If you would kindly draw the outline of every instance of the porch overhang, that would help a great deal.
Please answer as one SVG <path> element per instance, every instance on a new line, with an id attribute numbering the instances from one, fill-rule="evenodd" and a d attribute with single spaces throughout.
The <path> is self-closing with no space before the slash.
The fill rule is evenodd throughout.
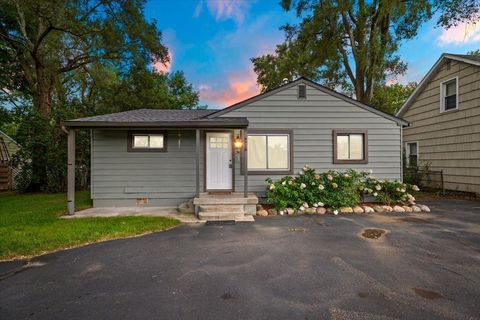
<path id="1" fill-rule="evenodd" d="M 219 128 L 240 129 L 247 128 L 249 123 L 247 118 L 239 117 L 222 117 L 224 118 L 205 119 L 178 121 L 87 121 L 75 120 L 65 121 L 61 124 L 66 128 L 85 129 L 96 129 L 123 130 L 131 128 L 154 129 L 162 128 L 167 129 L 171 128 L 174 129 L 196 129 Z"/>

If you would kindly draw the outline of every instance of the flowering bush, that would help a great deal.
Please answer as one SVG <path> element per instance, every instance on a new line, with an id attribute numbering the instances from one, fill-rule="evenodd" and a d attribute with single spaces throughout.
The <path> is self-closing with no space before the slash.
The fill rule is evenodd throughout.
<path id="1" fill-rule="evenodd" d="M 344 172 L 332 170 L 322 173 L 318 173 L 313 169 L 306 165 L 297 177 L 287 176 L 276 182 L 269 178 L 266 180 L 268 184 L 267 191 L 267 196 L 268 202 L 276 206 L 278 209 L 291 208 L 303 210 L 309 207 L 320 207 L 327 206 L 335 209 L 344 206 L 354 206 L 360 202 L 360 191 L 363 190 L 363 181 L 367 174 L 350 169 Z"/>
<path id="2" fill-rule="evenodd" d="M 352 207 L 356 205 L 360 202 L 362 193 L 370 194 L 378 201 L 389 205 L 404 202 L 408 202 L 413 203 L 415 199 L 411 194 L 412 191 L 419 191 L 417 186 L 411 185 L 396 181 L 381 181 L 363 171 L 361 172 L 349 169 L 344 172 L 333 170 L 322 173 L 317 173 L 312 167 L 311 169 L 307 164 L 297 176 L 286 176 L 275 182 L 270 178 L 266 179 L 267 185 L 267 201 L 278 209 L 292 208 L 298 210 L 304 210 L 310 207 L 330 207 L 335 210 L 341 207 Z"/>
<path id="3" fill-rule="evenodd" d="M 384 203 L 388 205 L 408 202 L 412 203 L 416 200 L 411 194 L 412 191 L 419 191 L 419 189 L 416 185 L 412 185 L 400 182 L 401 181 L 378 180 L 373 176 L 368 176 L 364 184 L 364 192 L 373 196 L 378 202 Z"/>

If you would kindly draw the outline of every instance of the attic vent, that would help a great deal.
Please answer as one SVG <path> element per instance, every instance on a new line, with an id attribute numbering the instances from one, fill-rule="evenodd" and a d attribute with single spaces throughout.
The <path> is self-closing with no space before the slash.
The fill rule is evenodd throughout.
<path id="1" fill-rule="evenodd" d="M 446 65 L 447 70 L 450 70 L 451 66 L 451 60 L 447 60 Z"/>
<path id="2" fill-rule="evenodd" d="M 298 98 L 301 99 L 306 99 L 306 85 L 299 85 L 298 88 Z"/>

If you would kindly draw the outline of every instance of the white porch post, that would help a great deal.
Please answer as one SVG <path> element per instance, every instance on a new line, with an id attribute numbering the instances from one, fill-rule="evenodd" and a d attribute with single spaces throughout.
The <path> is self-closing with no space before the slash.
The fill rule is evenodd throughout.
<path id="1" fill-rule="evenodd" d="M 244 183 L 244 197 L 247 198 L 248 196 L 248 144 L 248 140 L 247 129 L 242 130 L 243 136 L 243 163 Z"/>
<path id="2" fill-rule="evenodd" d="M 67 165 L 68 163 L 67 170 L 67 206 L 69 215 L 73 215 L 75 212 L 75 130 L 70 128 L 68 132 L 68 158 Z"/>

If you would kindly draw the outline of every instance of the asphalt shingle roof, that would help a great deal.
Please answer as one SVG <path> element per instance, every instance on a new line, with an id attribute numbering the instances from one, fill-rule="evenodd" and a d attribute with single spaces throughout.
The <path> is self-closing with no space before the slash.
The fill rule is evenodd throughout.
<path id="1" fill-rule="evenodd" d="M 152 122 L 175 121 L 189 121 L 199 119 L 216 111 L 217 110 L 188 110 L 166 109 L 139 109 L 128 111 L 101 115 L 70 120 L 72 122 Z"/>

